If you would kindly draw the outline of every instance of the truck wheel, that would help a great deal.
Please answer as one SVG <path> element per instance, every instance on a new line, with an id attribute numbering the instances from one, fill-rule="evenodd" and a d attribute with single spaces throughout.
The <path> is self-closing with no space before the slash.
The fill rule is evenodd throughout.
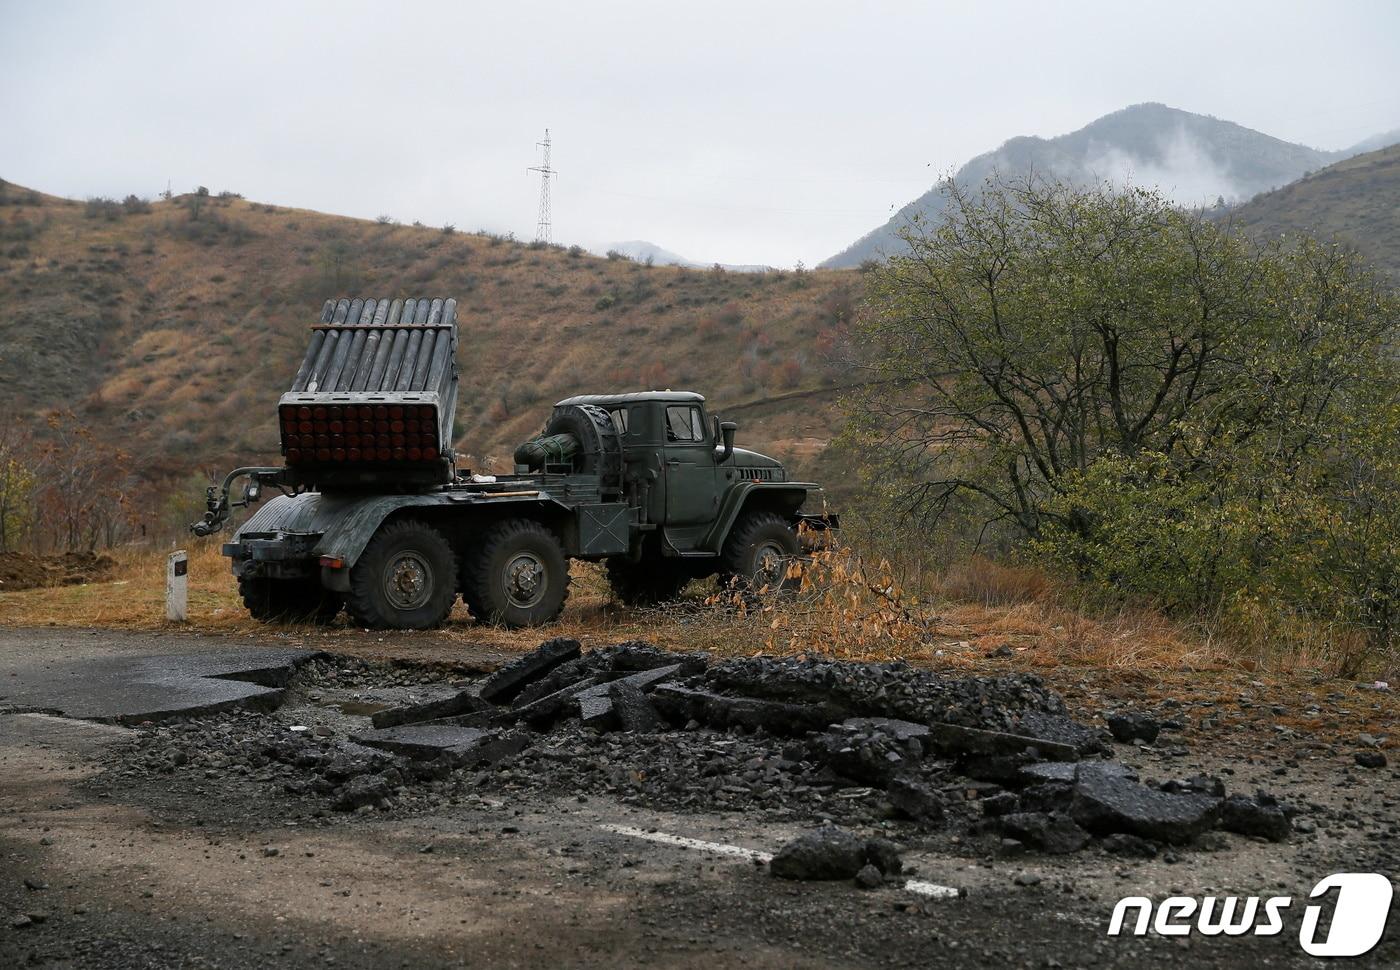
<path id="1" fill-rule="evenodd" d="M 340 611 L 343 601 L 340 595 L 323 587 L 316 580 L 287 580 L 258 577 L 240 577 L 238 582 L 240 595 L 245 606 L 253 618 L 261 622 L 310 622 L 319 624 L 330 623 Z"/>
<path id="2" fill-rule="evenodd" d="M 456 571 L 452 549 L 439 531 L 420 522 L 398 520 L 380 528 L 352 569 L 347 607 L 358 624 L 373 628 L 426 629 L 442 625 L 455 601 Z"/>
<path id="3" fill-rule="evenodd" d="M 722 550 L 722 579 L 735 580 L 742 586 L 754 589 L 766 588 L 775 589 L 791 587 L 794 583 L 786 577 L 787 568 L 792 559 L 798 555 L 799 545 L 795 530 L 788 520 L 774 513 L 754 512 L 743 516 L 731 530 Z"/>
<path id="4" fill-rule="evenodd" d="M 689 572 L 681 569 L 675 563 L 649 558 L 635 563 L 621 557 L 607 559 L 605 565 L 608 580 L 615 598 L 627 606 L 648 606 L 677 598 L 693 576 Z"/>
<path id="5" fill-rule="evenodd" d="M 562 610 L 568 593 L 569 579 L 568 562 L 558 538 L 542 524 L 529 519 L 510 519 L 489 528 L 468 558 L 469 567 L 462 594 L 474 616 L 481 622 L 497 623 L 514 628 L 539 625 L 555 620 Z"/>

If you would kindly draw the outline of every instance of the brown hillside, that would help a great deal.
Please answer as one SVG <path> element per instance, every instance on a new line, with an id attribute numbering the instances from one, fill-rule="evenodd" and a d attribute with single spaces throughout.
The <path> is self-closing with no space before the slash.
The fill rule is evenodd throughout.
<path id="1" fill-rule="evenodd" d="M 1232 212 L 1234 220 L 1262 239 L 1308 232 L 1323 238 L 1335 238 L 1353 245 L 1380 270 L 1400 282 L 1400 144 L 1357 156 L 1325 168 L 1274 191 L 1263 194 Z"/>
<path id="2" fill-rule="evenodd" d="M 134 455 L 151 481 L 245 463 L 279 461 L 274 408 L 298 366 L 308 332 L 325 298 L 367 292 L 397 295 L 426 289 L 459 298 L 461 387 L 457 446 L 479 466 L 501 468 L 516 443 L 536 431 L 554 400 L 577 392 L 662 387 L 698 389 L 741 421 L 740 442 L 801 463 L 819 452 L 834 432 L 833 393 L 842 376 L 831 360 L 861 283 L 854 272 L 744 274 L 646 265 L 486 235 L 339 217 L 222 197 L 189 195 L 155 203 L 73 202 L 0 182 L 0 407 L 23 422 L 54 408 L 71 408 L 97 435 Z"/>

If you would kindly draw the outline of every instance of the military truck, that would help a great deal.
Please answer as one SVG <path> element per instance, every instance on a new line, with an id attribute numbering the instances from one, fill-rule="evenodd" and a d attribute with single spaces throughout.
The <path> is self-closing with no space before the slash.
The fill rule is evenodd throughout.
<path id="1" fill-rule="evenodd" d="M 356 623 L 371 628 L 430 628 L 443 623 L 459 594 L 478 621 L 516 627 L 544 624 L 559 616 L 568 593 L 570 559 L 602 562 L 616 597 L 627 604 L 653 604 L 676 596 L 693 579 L 717 575 L 729 582 L 779 587 L 786 581 L 802 534 L 836 528 L 838 517 L 812 505 L 816 484 L 791 481 L 780 461 L 734 446 L 736 425 L 710 413 L 702 394 L 671 390 L 582 395 L 559 401 L 538 436 L 516 449 L 514 474 L 493 476 L 458 468 L 451 444 L 458 386 L 456 300 L 427 298 L 327 300 L 291 388 L 278 402 L 283 466 L 238 468 L 206 493 L 207 511 L 192 531 L 206 536 L 220 529 L 234 509 L 254 504 L 268 488 L 281 493 L 252 514 L 221 551 L 230 558 L 245 607 L 259 620 L 328 621 L 345 608 Z"/>

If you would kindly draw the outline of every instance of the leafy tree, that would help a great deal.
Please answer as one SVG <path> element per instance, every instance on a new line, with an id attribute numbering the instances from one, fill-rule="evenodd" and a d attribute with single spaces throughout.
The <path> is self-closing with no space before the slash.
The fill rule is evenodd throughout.
<path id="1" fill-rule="evenodd" d="M 904 234 L 910 250 L 869 273 L 869 303 L 855 330 L 871 382 L 852 402 L 852 434 L 905 511 L 934 522 L 968 518 L 999 528 L 1087 577 L 1187 608 L 1247 595 L 1279 597 L 1300 609 L 1358 620 L 1387 638 L 1399 610 L 1391 539 L 1400 523 L 1400 472 L 1390 454 L 1397 425 L 1395 342 L 1400 316 L 1395 299 L 1351 253 L 1306 240 L 1291 248 L 1256 246 L 1226 225 L 1177 208 L 1153 191 L 1082 190 L 1028 180 L 987 186 L 975 196 L 948 185 L 947 221 L 933 229 L 913 224 Z"/>

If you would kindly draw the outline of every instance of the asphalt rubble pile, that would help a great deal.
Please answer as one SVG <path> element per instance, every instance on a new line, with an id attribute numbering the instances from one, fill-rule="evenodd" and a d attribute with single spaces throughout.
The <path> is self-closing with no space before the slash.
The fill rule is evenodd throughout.
<path id="1" fill-rule="evenodd" d="M 1228 794 L 1220 778 L 1199 776 L 1146 785 L 1128 766 L 1106 759 L 1108 735 L 1070 718 L 1062 698 L 1032 674 L 949 678 L 900 663 L 855 663 L 822 659 L 755 657 L 722 661 L 633 641 L 584 652 L 576 640 L 554 639 L 483 679 L 449 681 L 404 673 L 403 682 L 425 686 L 411 702 L 374 711 L 371 729 L 354 730 L 348 738 L 300 730 L 249 713 L 156 726 L 136 738 L 136 765 L 146 771 L 202 770 L 211 781 L 232 773 L 279 786 L 290 794 L 320 798 L 337 811 L 431 808 L 483 793 L 607 794 L 625 803 L 678 809 L 751 811 L 775 820 L 821 820 L 825 825 L 774 859 L 773 873 L 794 878 L 882 877 L 898 873 L 887 845 L 869 844 L 832 827 L 901 822 L 911 834 L 942 832 L 973 840 L 998 853 L 1073 853 L 1092 846 L 1123 856 L 1151 857 L 1220 829 L 1276 842 L 1288 838 L 1296 810 L 1267 794 Z M 1146 715 L 1122 712 L 1107 719 L 1112 738 L 1133 743 L 1153 741 L 1162 726 Z M 318 662 L 317 683 L 335 680 L 335 665 Z"/>

